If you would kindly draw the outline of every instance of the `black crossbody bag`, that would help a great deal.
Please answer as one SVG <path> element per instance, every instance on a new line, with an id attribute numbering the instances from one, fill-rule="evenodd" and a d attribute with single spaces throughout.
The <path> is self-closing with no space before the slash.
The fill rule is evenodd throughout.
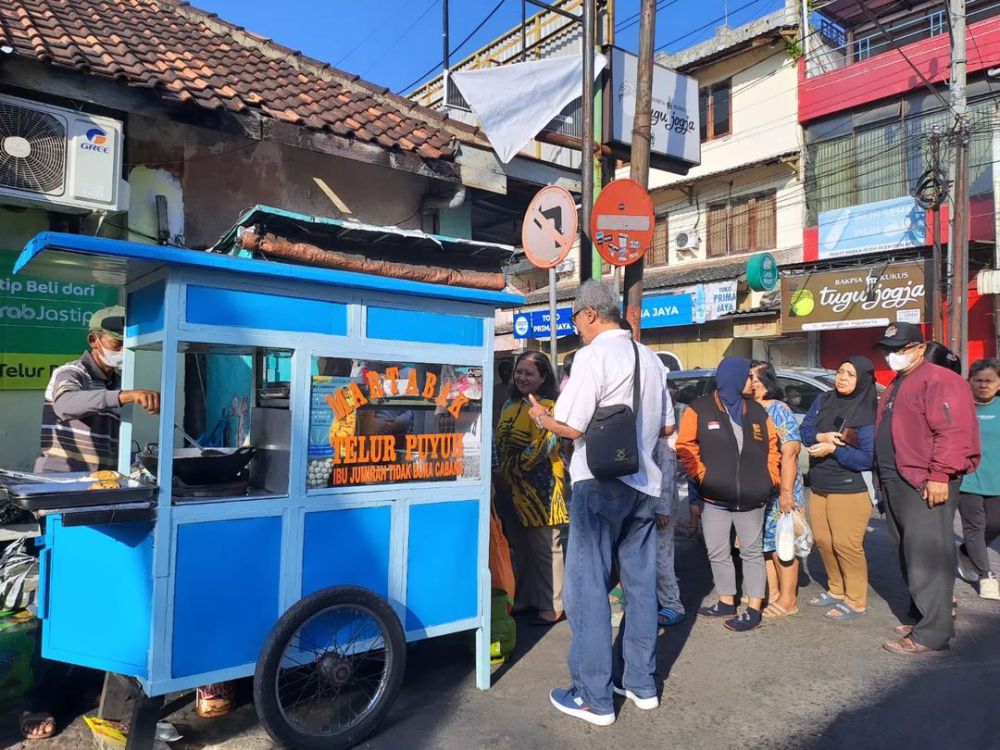
<path id="1" fill-rule="evenodd" d="M 637 427 L 640 396 L 640 367 L 637 346 L 633 340 L 632 344 L 635 356 L 635 365 L 633 385 L 633 402 L 631 407 L 624 404 L 597 408 L 587 428 L 584 436 L 588 468 L 596 479 L 606 480 L 634 474 L 639 471 L 639 461 Z"/>

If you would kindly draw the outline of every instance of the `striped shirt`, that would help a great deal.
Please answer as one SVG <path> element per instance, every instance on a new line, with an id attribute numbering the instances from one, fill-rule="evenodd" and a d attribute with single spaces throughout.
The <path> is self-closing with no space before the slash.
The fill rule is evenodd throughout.
<path id="1" fill-rule="evenodd" d="M 54 371 L 45 392 L 41 434 L 42 455 L 35 462 L 35 472 L 53 472 L 89 471 L 117 468 L 120 421 L 120 376 L 115 372 L 107 373 L 102 370 L 88 350 L 79 359 L 61 366 Z"/>

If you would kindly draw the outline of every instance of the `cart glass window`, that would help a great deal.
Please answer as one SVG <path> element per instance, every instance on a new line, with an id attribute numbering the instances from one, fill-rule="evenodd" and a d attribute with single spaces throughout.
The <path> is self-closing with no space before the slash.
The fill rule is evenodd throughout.
<path id="1" fill-rule="evenodd" d="M 307 475 L 308 486 L 312 489 L 426 481 L 451 481 L 479 478 L 481 445 L 482 368 L 436 363 L 384 362 L 318 357 L 313 360 L 312 390 Z"/>

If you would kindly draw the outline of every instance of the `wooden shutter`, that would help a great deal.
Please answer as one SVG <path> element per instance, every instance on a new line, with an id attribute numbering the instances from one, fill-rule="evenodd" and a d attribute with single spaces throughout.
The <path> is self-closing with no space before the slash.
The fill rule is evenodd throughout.
<path id="1" fill-rule="evenodd" d="M 647 264 L 650 266 L 663 266 L 667 264 L 668 246 L 668 225 L 666 216 L 657 218 L 654 227 L 654 232 L 652 242 L 649 250 L 647 254 Z"/>
<path id="2" fill-rule="evenodd" d="M 707 232 L 707 254 L 710 258 L 728 255 L 728 209 L 726 204 L 708 205 Z"/>

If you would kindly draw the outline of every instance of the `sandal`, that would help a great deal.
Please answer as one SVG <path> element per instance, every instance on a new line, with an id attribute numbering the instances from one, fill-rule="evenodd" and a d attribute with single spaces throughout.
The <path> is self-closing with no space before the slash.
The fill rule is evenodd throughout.
<path id="1" fill-rule="evenodd" d="M 893 632 L 902 637 L 907 637 L 911 635 L 913 629 L 913 625 L 908 625 L 902 624 L 894 627 Z"/>
<path id="2" fill-rule="evenodd" d="M 841 599 L 834 597 L 827 591 L 823 591 L 821 594 L 810 599 L 807 603 L 808 606 L 815 607 L 831 607 L 835 606 L 842 601 Z"/>
<path id="3" fill-rule="evenodd" d="M 26 711 L 21 714 L 20 721 L 20 731 L 25 740 L 41 740 L 48 739 L 54 736 L 55 732 L 55 719 L 51 714 L 43 712 L 30 712 Z"/>
<path id="4" fill-rule="evenodd" d="M 762 611 L 762 616 L 768 618 L 773 618 L 784 617 L 794 615 L 799 613 L 799 609 L 797 605 L 789 610 L 776 603 L 771 603 Z"/>
<path id="5" fill-rule="evenodd" d="M 837 621 L 845 621 L 860 618 L 866 614 L 866 610 L 855 610 L 845 603 L 841 602 L 833 607 L 824 614 L 826 618 Z M 907 633 L 902 635 L 909 635 Z"/>
<path id="6" fill-rule="evenodd" d="M 912 636 L 905 636 L 895 641 L 891 641 L 883 644 L 883 648 L 888 651 L 897 655 L 906 656 L 916 656 L 941 657 L 947 655 L 947 649 L 936 650 L 924 646 L 912 640 Z"/>
<path id="7" fill-rule="evenodd" d="M 665 607 L 658 610 L 658 624 L 662 627 L 667 627 L 675 625 L 683 621 L 686 616 L 684 612 L 679 612 L 673 609 Z"/>

